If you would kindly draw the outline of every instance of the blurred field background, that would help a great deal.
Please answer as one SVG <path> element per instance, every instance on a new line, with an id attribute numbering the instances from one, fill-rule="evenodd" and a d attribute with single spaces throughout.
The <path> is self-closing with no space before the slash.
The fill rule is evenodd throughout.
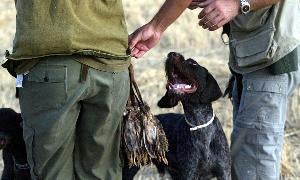
<path id="1" fill-rule="evenodd" d="M 191 57 L 198 61 L 201 65 L 206 67 L 214 76 L 224 92 L 229 75 L 227 63 L 228 57 L 228 47 L 222 43 L 220 36 L 221 31 L 209 32 L 198 27 L 198 23 L 197 16 L 201 9 L 191 11 L 187 9 L 178 20 L 167 29 L 159 45 L 141 59 L 133 61 L 136 71 L 136 77 L 140 87 L 143 97 L 149 104 L 152 109 L 153 113 L 170 112 L 183 112 L 180 106 L 167 110 L 160 109 L 155 105 L 159 99 L 164 93 L 165 86 L 164 61 L 169 51 L 176 51 L 181 53 L 186 57 Z M 286 126 L 285 144 L 282 159 L 282 179 L 300 179 L 300 96 L 299 87 L 290 99 L 288 119 Z M 128 28 L 129 33 L 133 32 L 136 28 L 149 21 L 163 2 L 163 0 L 153 0 L 149 1 L 135 0 L 123 0 Z M 15 27 L 15 12 L 13 0 L 1 0 L 0 5 L 0 63 L 4 62 L 3 56 L 5 49 L 11 50 Z M 18 100 L 14 98 L 15 91 L 14 84 L 14 79 L 2 68 L 0 68 L 0 107 L 10 107 L 19 112 Z M 220 120 L 222 121 L 223 127 L 229 140 L 232 127 L 231 118 L 232 109 L 230 100 L 226 98 L 220 98 L 214 105 L 215 111 Z M 156 169 L 152 167 L 145 167 L 137 174 L 136 179 L 170 179 L 168 176 L 161 178 L 156 174 Z M 1 170 L 3 165 L 1 161 L 0 168 Z"/>

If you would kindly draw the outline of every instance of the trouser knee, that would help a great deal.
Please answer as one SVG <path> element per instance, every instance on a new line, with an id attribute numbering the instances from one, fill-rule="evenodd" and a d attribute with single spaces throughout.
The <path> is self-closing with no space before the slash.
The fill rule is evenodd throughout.
<path id="1" fill-rule="evenodd" d="M 232 152 L 233 168 L 233 179 L 241 179 L 245 180 L 250 179 L 278 179 L 279 175 L 280 165 L 281 151 L 283 142 L 284 132 L 269 132 L 265 130 L 260 130 L 253 128 L 235 128 L 232 134 L 232 144 L 231 148 Z"/>

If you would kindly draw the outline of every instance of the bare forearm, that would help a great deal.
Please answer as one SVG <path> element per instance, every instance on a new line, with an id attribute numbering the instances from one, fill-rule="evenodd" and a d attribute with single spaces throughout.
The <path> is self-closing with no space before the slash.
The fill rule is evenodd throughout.
<path id="1" fill-rule="evenodd" d="M 199 19 L 199 25 L 203 28 L 212 31 L 216 30 L 232 20 L 237 16 L 242 13 L 240 8 L 241 4 L 240 5 L 240 0 L 193 0 L 192 4 L 194 8 L 195 4 L 195 3 L 199 3 L 198 6 L 204 9 L 199 13 L 198 19 L 199 17 L 200 21 Z M 250 4 L 251 11 L 254 11 L 277 3 L 281 0 L 249 0 Z"/>
<path id="2" fill-rule="evenodd" d="M 166 0 L 165 2 L 158 12 L 151 21 L 150 24 L 151 24 L 155 27 L 154 28 L 161 32 L 164 32 L 170 24 L 172 24 L 189 5 L 190 4 L 192 0 Z"/>
<path id="3" fill-rule="evenodd" d="M 251 0 L 250 3 L 252 12 L 253 11 L 269 6 L 277 3 L 281 0 Z"/>

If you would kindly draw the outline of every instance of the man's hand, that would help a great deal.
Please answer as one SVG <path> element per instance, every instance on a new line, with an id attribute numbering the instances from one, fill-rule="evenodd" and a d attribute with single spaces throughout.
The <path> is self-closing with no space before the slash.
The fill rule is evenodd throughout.
<path id="1" fill-rule="evenodd" d="M 129 47 L 132 51 L 131 56 L 138 58 L 142 56 L 148 51 L 156 45 L 159 41 L 163 33 L 182 13 L 188 6 L 190 4 L 192 0 L 165 0 L 165 2 L 158 12 L 149 23 L 146 24 L 139 28 L 133 33 L 129 36 Z"/>
<path id="2" fill-rule="evenodd" d="M 240 6 L 239 0 L 206 0 L 208 1 L 212 1 L 211 3 L 204 7 L 204 9 L 199 13 L 198 18 L 200 19 L 199 24 L 201 26 L 205 29 L 212 31 L 216 30 L 221 27 L 225 24 L 230 21 L 239 14 Z"/>
<path id="3" fill-rule="evenodd" d="M 199 8 L 203 8 L 210 4 L 214 1 L 216 0 L 193 0 L 190 4 L 188 8 L 192 10 L 193 10 L 199 7 Z"/>
<path id="4" fill-rule="evenodd" d="M 162 32 L 158 31 L 153 27 L 151 23 L 148 23 L 138 29 L 130 35 L 129 36 L 129 47 L 131 50 L 131 56 L 135 57 L 136 58 L 142 57 L 142 56 L 159 42 Z"/>

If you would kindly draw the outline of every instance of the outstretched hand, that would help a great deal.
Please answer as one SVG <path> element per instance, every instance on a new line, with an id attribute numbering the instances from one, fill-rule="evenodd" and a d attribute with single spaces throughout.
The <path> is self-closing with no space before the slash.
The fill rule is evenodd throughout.
<path id="1" fill-rule="evenodd" d="M 148 51 L 156 45 L 160 40 L 162 33 L 181 15 L 184 10 L 188 7 L 192 0 L 165 0 L 165 2 L 151 21 L 138 29 L 129 36 L 129 47 L 131 50 L 131 56 L 138 58 L 142 56 Z"/>
<path id="2" fill-rule="evenodd" d="M 135 57 L 136 58 L 142 57 L 145 53 L 155 46 L 159 41 L 161 37 L 162 32 L 158 31 L 149 23 L 148 23 L 138 29 L 130 35 L 129 36 L 129 47 L 131 50 L 131 56 Z"/>
<path id="3" fill-rule="evenodd" d="M 239 1 L 235 0 L 205 0 L 207 1 L 211 1 L 211 3 L 204 7 L 204 9 L 199 13 L 198 17 L 199 21 L 199 25 L 203 27 L 205 29 L 212 31 L 216 30 L 236 17 L 239 13 L 240 5 L 239 6 Z"/>

